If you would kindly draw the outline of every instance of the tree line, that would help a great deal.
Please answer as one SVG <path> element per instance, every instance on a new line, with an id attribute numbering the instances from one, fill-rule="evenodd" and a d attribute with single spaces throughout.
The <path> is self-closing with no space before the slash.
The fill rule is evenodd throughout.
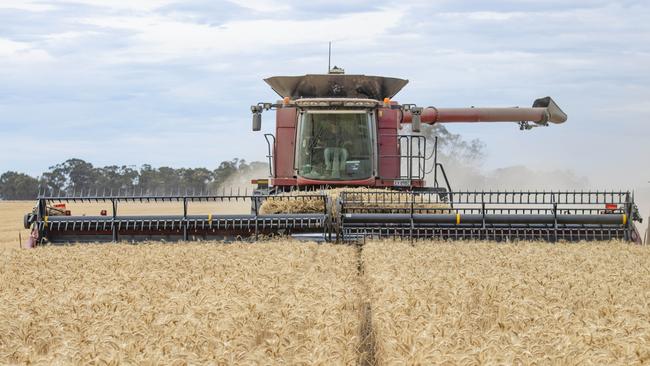
<path id="1" fill-rule="evenodd" d="M 73 158 L 51 167 L 37 177 L 14 171 L 8 171 L 0 175 L 0 199 L 15 200 L 35 199 L 39 191 L 45 189 L 55 192 L 66 192 L 70 193 L 93 192 L 118 194 L 120 192 L 141 192 L 149 194 L 166 194 L 172 192 L 204 192 L 217 190 L 231 184 L 238 184 L 242 182 L 241 177 L 249 177 L 255 174 L 261 174 L 260 178 L 264 178 L 268 173 L 268 164 L 261 162 L 254 162 L 248 163 L 242 159 L 234 159 L 222 162 L 214 169 L 202 168 L 188 168 L 156 167 L 146 164 L 139 167 L 122 165 L 115 165 L 100 167 L 96 167 L 92 164 L 81 159 Z"/>

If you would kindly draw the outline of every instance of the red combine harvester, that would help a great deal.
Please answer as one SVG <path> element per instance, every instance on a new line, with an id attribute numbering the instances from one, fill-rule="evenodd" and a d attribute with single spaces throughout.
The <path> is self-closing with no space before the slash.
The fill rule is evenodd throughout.
<path id="1" fill-rule="evenodd" d="M 346 75 L 336 68 L 330 74 L 272 77 L 265 80 L 283 99 L 275 103 L 259 103 L 251 107 L 254 131 L 260 131 L 263 111 L 276 111 L 276 134 L 265 134 L 271 178 L 256 180 L 258 187 L 252 194 L 215 194 L 208 192 L 175 194 L 86 192 L 77 194 L 40 192 L 35 211 L 25 216 L 25 228 L 33 228 L 34 243 L 158 240 L 198 240 L 238 238 L 257 238 L 261 235 L 277 234 L 317 236 L 321 239 L 343 241 L 382 237 L 455 239 L 576 241 L 620 239 L 639 243 L 640 237 L 632 221 L 641 221 L 631 192 L 535 191 L 520 192 L 486 191 L 478 192 L 452 191 L 442 164 L 437 161 L 436 144 L 432 148 L 420 133 L 421 124 L 469 122 L 514 122 L 523 130 L 566 122 L 567 116 L 550 97 L 539 98 L 528 108 L 454 108 L 420 107 L 413 104 L 400 104 L 391 100 L 409 81 L 403 79 L 360 75 Z M 178 215 L 150 215 L 118 216 L 118 204 L 122 202 L 168 202 L 183 202 L 183 213 Z M 188 215 L 188 205 L 194 202 L 227 201 L 251 200 L 251 213 L 243 215 L 216 213 L 208 215 Z M 51 205 L 64 202 L 111 202 L 111 215 L 89 216 L 50 215 Z M 265 200 L 307 201 L 322 200 L 323 212 L 265 213 L 260 208 Z M 342 192 L 334 202 L 322 189 L 337 187 L 366 187 L 374 190 Z M 410 124 L 412 133 L 401 134 L 403 124 Z M 424 179 L 431 172 L 434 184 L 427 186 Z"/>

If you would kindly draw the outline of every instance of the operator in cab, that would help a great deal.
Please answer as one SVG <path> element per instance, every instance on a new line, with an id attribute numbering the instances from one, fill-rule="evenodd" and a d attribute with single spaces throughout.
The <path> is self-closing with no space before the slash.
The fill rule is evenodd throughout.
<path id="1" fill-rule="evenodd" d="M 341 172 L 344 168 L 349 155 L 348 151 L 346 147 L 350 141 L 346 141 L 342 130 L 336 122 L 331 121 L 326 124 L 327 128 L 323 135 L 322 140 L 324 150 L 325 174 L 335 179 L 341 178 Z"/>

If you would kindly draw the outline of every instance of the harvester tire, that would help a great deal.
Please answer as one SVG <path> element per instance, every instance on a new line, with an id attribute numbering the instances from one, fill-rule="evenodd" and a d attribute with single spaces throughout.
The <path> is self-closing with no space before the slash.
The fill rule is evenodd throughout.
<path id="1" fill-rule="evenodd" d="M 34 220 L 34 215 L 31 213 L 24 215 L 24 227 L 25 229 L 29 229 L 30 228 L 32 223 Z"/>

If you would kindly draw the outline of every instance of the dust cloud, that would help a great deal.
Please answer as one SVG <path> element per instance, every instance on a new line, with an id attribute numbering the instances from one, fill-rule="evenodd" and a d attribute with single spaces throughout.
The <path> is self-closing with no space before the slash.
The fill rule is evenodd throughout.
<path id="1" fill-rule="evenodd" d="M 230 192 L 244 194 L 251 194 L 256 186 L 251 183 L 251 180 L 256 179 L 264 179 L 269 177 L 269 168 L 267 164 L 255 164 L 243 170 L 240 170 L 228 177 L 225 181 L 219 188 L 219 190 L 225 190 L 225 192 L 230 193 Z"/>
<path id="2" fill-rule="evenodd" d="M 445 165 L 446 170 L 453 190 L 532 190 L 545 191 L 554 190 L 575 190 L 588 189 L 590 185 L 587 177 L 580 176 L 570 170 L 560 170 L 546 171 L 534 170 L 522 165 L 500 168 L 489 171 L 483 171 L 475 167 L 459 165 Z M 428 180 L 433 181 L 433 174 L 429 174 Z M 441 183 L 439 174 L 438 181 Z"/>

